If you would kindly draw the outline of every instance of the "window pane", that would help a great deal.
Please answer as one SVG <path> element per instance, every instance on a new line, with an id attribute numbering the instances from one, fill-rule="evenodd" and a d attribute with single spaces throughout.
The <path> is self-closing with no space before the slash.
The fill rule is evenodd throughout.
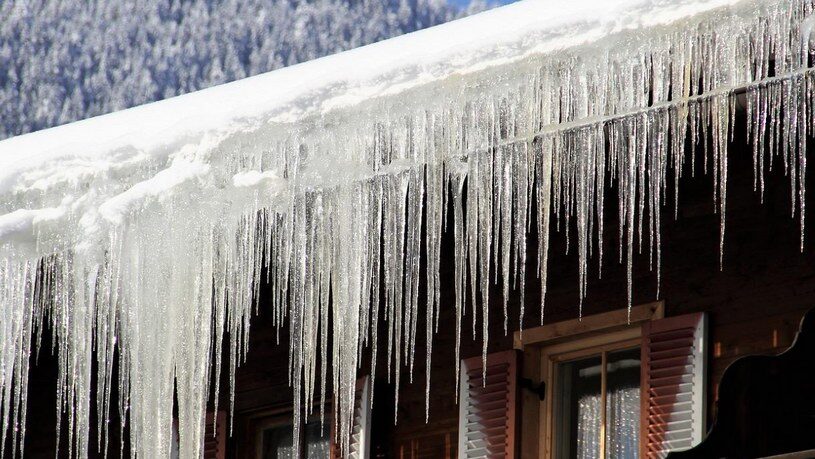
<path id="1" fill-rule="evenodd" d="M 558 392 L 555 402 L 556 456 L 561 459 L 594 459 L 599 456 L 601 419 L 601 377 L 602 361 L 600 356 L 588 358 L 559 364 L 557 369 L 558 379 L 556 388 Z"/>
<path id="2" fill-rule="evenodd" d="M 291 425 L 283 425 L 264 430 L 263 435 L 263 457 L 270 459 L 293 459 L 293 429 Z"/>
<path id="3" fill-rule="evenodd" d="M 329 428 L 330 420 L 326 420 L 321 430 L 321 426 L 319 420 L 313 422 L 309 422 L 305 427 L 305 457 L 308 459 L 328 459 L 330 456 L 330 439 Z"/>
<path id="4" fill-rule="evenodd" d="M 292 425 L 280 425 L 263 431 L 263 459 L 293 459 L 293 430 Z M 303 450 L 301 456 L 310 459 L 328 459 L 330 455 L 330 439 L 328 422 L 321 428 L 319 420 L 305 424 L 303 432 Z"/>
<path id="5" fill-rule="evenodd" d="M 640 411 L 640 348 L 628 350 L 609 353 L 607 357 L 607 397 L 606 414 L 607 418 L 606 443 L 606 458 L 634 458 L 639 457 Z"/>

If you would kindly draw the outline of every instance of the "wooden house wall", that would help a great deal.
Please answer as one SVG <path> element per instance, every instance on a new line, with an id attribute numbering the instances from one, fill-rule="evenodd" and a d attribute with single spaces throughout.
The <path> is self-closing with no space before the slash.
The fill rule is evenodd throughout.
<path id="1" fill-rule="evenodd" d="M 763 204 L 753 188 L 752 153 L 748 146 L 737 140 L 745 135 L 739 130 L 730 156 L 724 265 L 719 269 L 719 215 L 714 212 L 711 177 L 702 172 L 699 160 L 695 177 L 690 177 L 690 169 L 681 181 L 678 219 L 673 219 L 673 204 L 663 208 L 661 299 L 665 301 L 666 317 L 705 310 L 709 315 L 708 414 L 714 416 L 717 384 L 725 368 L 739 356 L 783 351 L 790 345 L 804 311 L 815 306 L 815 232 L 811 217 L 804 253 L 799 251 L 800 235 L 798 219 L 791 216 L 789 183 L 779 162 L 768 175 Z M 434 337 L 429 422 L 425 423 L 424 332 L 420 324 L 415 380 L 410 383 L 404 373 L 400 392 L 397 423 L 376 436 L 374 451 L 392 457 L 454 457 L 457 442 L 458 408 L 456 402 L 454 360 L 455 342 L 452 279 L 452 238 L 447 233 L 442 245 L 442 309 L 440 333 Z M 271 403 L 270 398 L 285 400 L 290 390 L 285 386 L 286 346 L 274 349 L 273 332 L 254 325 L 248 363 L 239 371 L 236 408 L 243 409 Z M 619 260 L 616 212 L 616 188 L 607 193 L 603 277 L 598 280 L 596 256 L 590 263 L 588 296 L 583 303 L 583 314 L 589 315 L 626 307 L 626 272 Z M 567 255 L 563 228 L 557 233 L 553 233 L 548 294 L 546 300 L 544 322 L 548 323 L 575 318 L 578 314 L 578 266 L 573 244 L 572 253 Z M 504 335 L 501 290 L 498 285 L 491 291 L 489 352 L 512 349 L 512 333 L 519 328 L 518 290 L 509 292 L 509 333 Z M 657 273 L 650 270 L 646 245 L 634 263 L 634 305 L 656 300 Z M 529 328 L 540 324 L 540 285 L 534 274 L 534 259 L 529 260 L 524 327 Z M 379 362 L 374 413 L 386 421 L 393 419 L 393 385 L 384 382 L 385 366 Z M 463 320 L 461 358 L 481 355 L 480 323 L 473 340 L 470 310 Z M 815 181 L 809 173 L 809 194 L 815 191 Z M 666 201 L 674 202 L 671 188 Z M 380 357 L 386 345 L 380 342 Z M 530 253 L 537 251 L 531 242 Z"/>
<path id="2" fill-rule="evenodd" d="M 798 221 L 790 216 L 789 182 L 778 162 L 769 176 L 763 206 L 753 187 L 751 150 L 741 143 L 730 155 L 724 269 L 719 269 L 719 216 L 713 213 L 711 178 L 698 170 L 694 179 L 688 174 L 682 179 L 679 218 L 674 221 L 672 204 L 663 209 L 661 300 L 665 300 L 666 316 L 702 311 L 709 312 L 709 410 L 712 414 L 718 381 L 726 366 L 744 354 L 779 352 L 790 345 L 803 311 L 815 306 L 815 224 L 810 217 L 805 253 L 800 253 Z M 384 362 L 385 342 L 380 342 L 380 363 L 377 374 L 372 454 L 382 457 L 442 457 L 454 455 L 457 441 L 458 411 L 454 389 L 454 326 L 451 234 L 446 234 L 443 246 L 442 279 L 442 309 L 440 333 L 435 336 L 431 374 L 430 422 L 425 423 L 424 353 L 423 326 L 419 326 L 416 370 L 412 384 L 404 371 L 398 409 L 398 422 L 394 425 L 393 384 L 387 384 Z M 238 457 L 246 457 L 250 450 L 242 440 L 251 435 L 252 420 L 270 413 L 287 414 L 292 393 L 288 385 L 288 334 L 274 330 L 262 302 L 261 315 L 253 320 L 247 361 L 237 370 L 234 436 L 228 447 Z M 30 457 L 54 456 L 56 370 L 54 359 L 45 348 L 32 372 L 26 450 Z M 618 263 L 615 189 L 610 191 L 606 209 L 605 263 L 601 280 L 597 275 L 596 257 L 591 261 L 588 296 L 583 303 L 583 314 L 593 314 L 626 307 L 626 278 L 624 266 Z M 559 233 L 553 233 L 548 294 L 544 319 L 546 323 L 575 318 L 578 312 L 578 268 L 575 254 L 565 255 L 565 239 L 562 227 Z M 509 333 L 504 335 L 500 287 L 494 287 L 491 298 L 489 352 L 512 349 L 512 332 L 518 329 L 519 292 L 511 291 L 509 301 Z M 650 302 L 656 298 L 656 274 L 648 269 L 647 246 L 635 262 L 634 304 Z M 535 278 L 533 258 L 529 261 L 524 327 L 539 325 L 540 309 L 539 284 Z M 472 315 L 465 315 L 461 359 L 481 354 L 480 336 L 472 338 Z M 222 377 L 221 407 L 228 407 L 228 384 Z M 114 445 L 118 445 L 117 413 L 113 413 L 112 429 Z M 809 172 L 809 196 L 815 191 L 815 173 Z M 64 431 L 61 451 L 67 450 Z M 667 201 L 673 203 L 673 193 L 669 189 Z M 530 254 L 536 253 L 535 243 L 530 243 Z M 111 457 L 116 457 L 118 448 L 114 446 Z M 736 132 L 737 139 L 745 137 L 743 132 Z"/>

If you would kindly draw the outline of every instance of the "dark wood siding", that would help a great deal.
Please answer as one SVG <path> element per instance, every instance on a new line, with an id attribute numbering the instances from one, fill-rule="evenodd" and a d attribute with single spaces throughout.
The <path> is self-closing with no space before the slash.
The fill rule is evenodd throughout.
<path id="1" fill-rule="evenodd" d="M 662 282 L 659 298 L 664 299 L 667 317 L 704 311 L 708 313 L 708 338 L 707 411 L 709 420 L 714 415 L 718 381 L 725 368 L 739 357 L 750 354 L 780 352 L 790 345 L 804 311 L 815 306 L 815 222 L 808 222 L 806 252 L 799 252 L 799 223 L 790 215 L 789 184 L 781 166 L 770 172 L 763 203 L 753 189 L 751 152 L 742 145 L 731 153 L 729 165 L 727 228 L 723 268 L 719 266 L 719 216 L 714 213 L 711 178 L 703 174 L 699 160 L 695 179 L 688 170 L 681 182 L 678 219 L 674 220 L 672 204 L 663 208 Z M 455 339 L 452 326 L 441 326 L 434 340 L 431 383 L 430 420 L 425 424 L 424 380 L 418 377 L 410 384 L 404 376 L 399 402 L 398 423 L 373 440 L 372 451 L 383 451 L 391 457 L 455 457 L 459 410 L 456 403 L 454 359 Z M 272 351 L 274 332 L 253 324 L 248 363 L 239 371 L 237 405 L 248 409 L 255 404 L 267 403 L 270 397 L 283 398 L 289 389 L 278 390 L 285 382 L 286 346 Z M 626 307 L 626 278 L 624 266 L 617 263 L 616 214 L 610 211 L 606 218 L 605 262 L 600 280 L 595 258 L 590 266 L 588 296 L 583 303 L 584 314 L 591 315 Z M 550 323 L 577 317 L 578 293 L 577 259 L 573 252 L 567 255 L 563 229 L 552 237 L 549 284 L 544 321 Z M 500 287 L 492 289 L 489 353 L 512 349 L 512 331 L 518 330 L 518 291 L 509 292 L 510 334 L 504 335 Z M 453 242 L 451 229 L 442 242 L 442 324 L 454 324 L 452 277 Z M 649 270 L 646 246 L 634 266 L 634 304 L 648 303 L 656 299 L 656 273 Z M 527 280 L 525 328 L 539 325 L 539 284 L 531 272 Z M 481 355 L 480 339 L 472 340 L 470 315 L 464 316 L 461 355 L 462 359 Z M 387 391 L 378 389 L 375 404 L 381 408 L 394 402 Z M 607 209 L 616 209 L 615 190 L 608 191 Z M 420 327 L 416 355 L 424 354 L 423 331 Z M 809 190 L 815 190 L 815 174 L 809 174 Z M 386 371 L 383 364 L 377 370 L 378 380 Z M 416 372 L 425 371 L 420 359 Z M 737 130 L 735 139 L 743 138 L 744 133 Z M 271 360 L 279 372 L 268 368 Z M 667 202 L 674 202 L 669 189 Z M 536 253 L 535 247 L 530 246 L 528 253 Z"/>

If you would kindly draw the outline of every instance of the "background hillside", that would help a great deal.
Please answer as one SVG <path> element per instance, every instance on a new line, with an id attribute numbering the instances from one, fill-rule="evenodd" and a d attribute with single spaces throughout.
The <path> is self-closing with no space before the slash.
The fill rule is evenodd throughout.
<path id="1" fill-rule="evenodd" d="M 462 0 L 339 0 L 133 0 L 123 1 L 3 0 L 0 4 L 0 139 L 57 125 L 185 93 L 279 68 L 435 25 L 487 8 L 490 0 L 474 0 L 465 6 Z"/>

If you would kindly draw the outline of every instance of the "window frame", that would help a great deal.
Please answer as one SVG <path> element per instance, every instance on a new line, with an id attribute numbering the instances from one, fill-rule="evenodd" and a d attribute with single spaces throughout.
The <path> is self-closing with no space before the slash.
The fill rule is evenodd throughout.
<path id="1" fill-rule="evenodd" d="M 545 383 L 545 397 L 542 402 L 536 394 L 526 390 L 521 395 L 521 458 L 553 458 L 555 450 L 553 421 L 555 408 L 556 368 L 558 363 L 594 355 L 602 355 L 612 351 L 642 347 L 642 323 L 664 318 L 664 302 L 660 301 L 632 307 L 630 311 L 626 308 L 570 320 L 549 324 L 514 333 L 514 348 L 523 351 L 522 376 L 535 382 Z"/>
<path id="2" fill-rule="evenodd" d="M 258 458 L 262 456 L 263 437 L 264 429 L 293 424 L 293 405 L 289 403 L 276 403 L 265 406 L 237 412 L 233 426 L 237 457 Z M 374 388 L 374 382 L 368 374 L 358 378 L 356 382 L 357 397 L 361 396 L 365 403 L 361 405 L 365 420 L 362 426 L 363 432 L 361 441 L 364 445 L 364 452 L 362 457 L 369 457 L 372 446 L 372 412 L 368 399 Z M 330 459 L 337 459 L 337 448 L 335 438 L 335 407 L 333 394 L 326 399 L 322 407 L 325 425 L 329 430 L 330 452 Z M 321 403 L 315 402 L 310 404 L 311 414 L 302 413 L 306 418 L 306 422 L 312 422 L 320 419 Z M 305 440 L 305 429 L 300 428 L 301 443 Z M 301 454 L 305 454 L 305 449 L 301 447 Z"/>
<path id="3" fill-rule="evenodd" d="M 608 354 L 613 352 L 636 349 L 641 350 L 642 341 L 641 337 L 618 340 L 614 340 L 619 335 L 613 334 L 610 341 L 591 347 L 587 347 L 561 353 L 542 354 L 542 358 L 549 358 L 551 362 L 550 369 L 551 392 L 547 391 L 547 397 L 550 401 L 547 411 L 547 423 L 551 454 L 556 453 L 557 449 L 555 426 L 551 421 L 557 408 L 557 399 L 561 398 L 556 394 L 559 389 L 558 382 L 560 378 L 559 369 L 562 363 L 594 357 L 600 357 L 601 365 L 601 401 L 600 452 L 601 457 L 605 457 L 606 449 L 605 449 L 607 418 L 607 372 Z M 597 338 L 603 341 L 606 336 L 602 335 Z M 624 339 L 628 333 L 621 335 Z"/>

